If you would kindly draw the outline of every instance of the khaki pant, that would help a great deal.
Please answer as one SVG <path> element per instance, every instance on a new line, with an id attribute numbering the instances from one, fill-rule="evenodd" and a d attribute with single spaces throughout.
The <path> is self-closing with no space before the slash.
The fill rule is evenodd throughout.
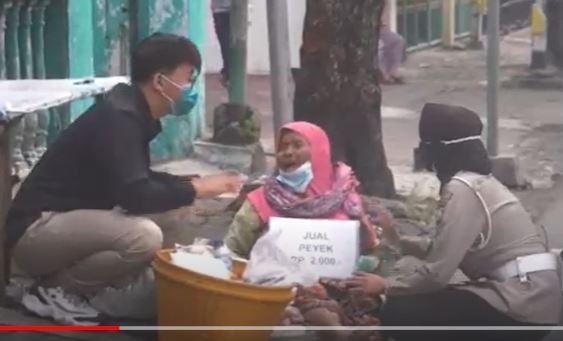
<path id="1" fill-rule="evenodd" d="M 187 207 L 177 210 L 145 217 L 125 215 L 120 209 L 108 210 L 79 210 L 62 213 L 46 212 L 28 228 L 26 232 L 14 247 L 13 254 L 15 264 L 27 275 L 41 279 L 43 284 L 49 286 L 59 286 L 69 292 L 79 294 L 89 294 L 108 286 L 119 286 L 125 284 L 128 278 L 149 266 L 157 251 L 163 248 L 171 248 L 180 232 L 186 242 L 185 233 L 177 230 L 190 228 L 181 224 L 189 210 Z"/>

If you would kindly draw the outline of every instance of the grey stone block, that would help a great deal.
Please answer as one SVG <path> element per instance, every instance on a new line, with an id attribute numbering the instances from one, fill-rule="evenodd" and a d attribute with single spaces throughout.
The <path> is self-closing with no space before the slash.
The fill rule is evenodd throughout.
<path id="1" fill-rule="evenodd" d="M 527 185 L 527 181 L 523 176 L 521 172 L 517 158 L 515 156 L 506 155 L 502 156 L 492 157 L 491 159 L 493 167 L 493 174 L 501 183 L 510 188 L 522 188 Z"/>
<path id="2" fill-rule="evenodd" d="M 249 174 L 264 171 L 266 167 L 265 155 L 262 147 L 260 143 L 244 146 L 236 146 L 228 145 L 205 141 L 196 141 L 194 144 L 194 152 L 197 157 L 204 161 L 223 169 L 229 169 L 236 170 L 243 173 Z"/>
<path id="3" fill-rule="evenodd" d="M 520 75 L 516 75 L 510 78 L 503 81 L 502 86 L 509 89 L 520 89 L 543 90 L 559 90 L 563 89 L 563 77 L 560 73 L 556 72 L 529 72 L 531 73 Z"/>
<path id="4" fill-rule="evenodd" d="M 413 171 L 416 172 L 421 172 L 426 170 L 425 164 L 425 160 L 424 160 L 419 148 L 418 147 L 413 149 L 413 156 L 414 162 Z"/>

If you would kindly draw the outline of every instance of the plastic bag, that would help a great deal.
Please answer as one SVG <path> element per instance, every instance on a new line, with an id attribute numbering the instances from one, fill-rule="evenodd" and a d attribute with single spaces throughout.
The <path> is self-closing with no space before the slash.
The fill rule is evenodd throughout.
<path id="1" fill-rule="evenodd" d="M 219 258 L 215 258 L 213 254 L 207 253 L 195 254 L 179 250 L 170 254 L 173 264 L 188 270 L 221 279 L 229 280 L 231 275 L 230 271 L 226 262 Z"/>
<path id="2" fill-rule="evenodd" d="M 180 255 L 176 255 L 179 253 L 185 253 L 214 258 L 222 261 L 229 272 L 232 268 L 233 258 L 234 254 L 224 245 L 223 241 L 214 240 L 210 240 L 202 238 L 195 238 L 194 243 L 187 246 L 179 244 L 175 244 L 175 249 L 171 256 L 174 264 L 190 270 L 197 271 L 197 269 L 193 269 L 189 263 L 189 259 L 182 259 L 187 257 Z M 214 273 L 221 274 L 218 276 L 214 276 L 225 279 L 224 272 L 217 261 L 209 261 L 215 269 Z"/>
<path id="3" fill-rule="evenodd" d="M 317 284 L 319 279 L 317 275 L 307 269 L 304 265 L 293 262 L 290 258 L 279 246 L 278 239 L 281 234 L 282 230 L 271 230 L 257 241 L 251 252 L 250 259 L 243 274 L 242 279 L 246 282 L 261 285 L 290 285 L 299 284 L 305 286 L 311 286 Z"/>

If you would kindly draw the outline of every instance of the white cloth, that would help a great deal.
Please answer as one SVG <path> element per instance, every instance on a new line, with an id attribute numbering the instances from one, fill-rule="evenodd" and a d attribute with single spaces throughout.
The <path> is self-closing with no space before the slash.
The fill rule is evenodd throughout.
<path id="1" fill-rule="evenodd" d="M 309 271 L 302 265 L 293 262 L 290 258 L 279 246 L 278 239 L 281 233 L 281 230 L 270 230 L 256 242 L 251 252 L 250 258 L 242 278 L 248 282 L 261 285 L 287 285 L 300 284 L 306 286 L 310 286 L 318 282 L 318 277 L 313 272 Z"/>
<path id="2" fill-rule="evenodd" d="M 0 123 L 4 122 L 8 120 L 8 114 L 6 105 L 0 98 Z"/>

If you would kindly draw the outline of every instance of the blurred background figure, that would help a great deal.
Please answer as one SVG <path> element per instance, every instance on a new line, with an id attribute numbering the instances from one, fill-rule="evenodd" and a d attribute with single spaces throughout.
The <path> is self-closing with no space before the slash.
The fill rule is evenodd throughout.
<path id="1" fill-rule="evenodd" d="M 391 20 L 390 15 L 390 5 L 389 0 L 386 0 L 381 22 L 382 25 L 380 30 L 379 43 L 379 52 L 378 56 L 379 60 L 379 68 L 382 78 L 381 82 L 384 84 L 404 84 L 404 78 L 399 73 L 399 68 L 404 60 L 405 42 L 401 35 L 391 30 L 390 24 Z"/>
<path id="2" fill-rule="evenodd" d="M 231 0 L 212 0 L 211 3 L 216 34 L 219 42 L 223 62 L 223 66 L 221 72 L 221 78 L 222 84 L 226 87 L 228 86 L 229 76 L 229 65 L 230 55 L 229 51 L 230 25 L 230 18 Z"/>

